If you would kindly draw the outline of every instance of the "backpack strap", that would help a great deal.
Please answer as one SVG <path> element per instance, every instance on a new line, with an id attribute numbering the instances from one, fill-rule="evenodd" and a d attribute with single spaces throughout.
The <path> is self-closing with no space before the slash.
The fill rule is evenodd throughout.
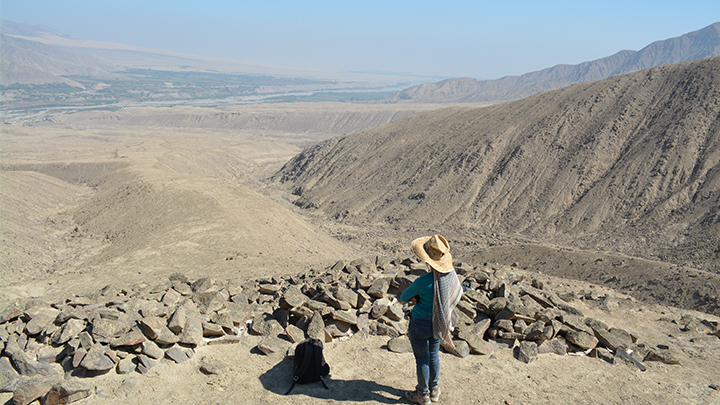
<path id="1" fill-rule="evenodd" d="M 315 365 L 315 369 L 318 374 L 322 380 L 322 368 L 323 358 L 322 347 L 314 343 L 313 348 L 313 354 Z M 319 355 L 315 355 L 316 352 L 319 352 Z"/>
<path id="2" fill-rule="evenodd" d="M 324 378 L 321 374 L 320 379 L 320 380 L 324 388 L 329 390 L 329 388 L 326 384 L 324 380 Z"/>
<path id="3" fill-rule="evenodd" d="M 291 387 L 289 389 L 285 394 L 285 395 L 289 395 L 291 391 L 292 391 L 296 384 L 298 378 L 296 375 L 293 379 L 293 381 Z"/>

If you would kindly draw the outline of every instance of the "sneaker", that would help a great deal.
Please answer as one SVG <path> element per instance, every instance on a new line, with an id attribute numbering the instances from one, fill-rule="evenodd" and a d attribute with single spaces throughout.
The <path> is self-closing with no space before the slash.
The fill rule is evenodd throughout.
<path id="1" fill-rule="evenodd" d="M 438 389 L 430 391 L 430 398 L 431 402 L 438 402 L 441 392 L 439 388 Z"/>
<path id="2" fill-rule="evenodd" d="M 416 389 L 415 391 L 409 391 L 405 392 L 405 398 L 410 401 L 413 402 L 423 405 L 430 405 L 431 403 L 430 397 L 429 394 L 424 394 L 426 395 L 419 394 Z"/>

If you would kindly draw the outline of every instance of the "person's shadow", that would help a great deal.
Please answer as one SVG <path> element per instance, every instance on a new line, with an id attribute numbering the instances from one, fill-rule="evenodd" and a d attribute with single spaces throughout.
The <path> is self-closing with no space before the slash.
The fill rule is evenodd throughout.
<path id="1" fill-rule="evenodd" d="M 357 402 L 374 401 L 380 403 L 396 403 L 403 397 L 403 392 L 391 387 L 379 384 L 373 381 L 361 380 L 336 380 L 329 374 L 324 380 L 329 389 L 325 389 L 321 382 L 306 384 L 296 384 L 288 396 L 303 395 L 323 399 L 330 399 L 338 401 Z M 265 389 L 279 395 L 284 395 L 292 384 L 293 365 L 291 361 L 283 360 L 258 378 Z"/>

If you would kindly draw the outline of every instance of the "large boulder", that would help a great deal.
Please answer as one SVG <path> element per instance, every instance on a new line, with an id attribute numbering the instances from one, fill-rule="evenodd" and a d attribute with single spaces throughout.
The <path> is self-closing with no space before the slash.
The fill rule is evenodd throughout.
<path id="1" fill-rule="evenodd" d="M 387 346 L 388 350 L 392 352 L 399 353 L 412 353 L 412 347 L 409 338 L 406 336 L 398 336 L 400 337 L 393 338 L 388 341 Z"/>
<path id="2" fill-rule="evenodd" d="M 52 342 L 57 345 L 61 345 L 67 342 L 71 339 L 76 336 L 85 329 L 86 325 L 85 320 L 73 318 L 71 318 L 58 330 L 53 334 L 52 338 Z"/>
<path id="3" fill-rule="evenodd" d="M 58 373 L 57 371 L 48 364 L 40 362 L 34 360 L 20 348 L 15 340 L 11 339 L 6 343 L 5 354 L 9 357 L 19 374 L 30 377 L 37 376 L 50 376 Z"/>
<path id="4" fill-rule="evenodd" d="M 55 383 L 59 381 L 59 377 L 52 378 L 46 377 L 41 378 L 33 378 L 20 383 L 13 392 L 13 403 L 16 405 L 27 405 L 44 396 L 50 391 Z"/>
<path id="5" fill-rule="evenodd" d="M 536 343 L 531 341 L 522 341 L 519 346 L 516 350 L 516 355 L 517 359 L 525 363 L 530 363 L 537 359 L 538 353 L 538 347 Z"/>
<path id="6" fill-rule="evenodd" d="M 105 372 L 115 367 L 115 363 L 105 354 L 106 350 L 102 345 L 96 344 L 89 350 L 80 363 L 79 366 L 89 371 Z"/>
<path id="7" fill-rule="evenodd" d="M 199 346 L 203 344 L 203 336 L 202 321 L 200 318 L 192 317 L 188 317 L 182 331 L 179 336 L 179 343 L 192 346 Z"/>
<path id="8" fill-rule="evenodd" d="M 73 379 L 64 380 L 53 385 L 49 392 L 46 395 L 43 402 L 43 405 L 54 405 L 69 404 L 89 397 L 92 393 L 92 387 L 89 386 L 76 378 L 71 378 Z"/>
<path id="9" fill-rule="evenodd" d="M 319 311 L 315 311 L 307 327 L 306 333 L 309 338 L 314 338 L 319 339 L 324 342 L 326 340 L 325 325 L 322 316 Z"/>

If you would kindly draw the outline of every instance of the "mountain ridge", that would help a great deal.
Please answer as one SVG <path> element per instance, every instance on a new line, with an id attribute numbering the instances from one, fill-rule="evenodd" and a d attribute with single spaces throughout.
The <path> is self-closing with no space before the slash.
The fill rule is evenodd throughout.
<path id="1" fill-rule="evenodd" d="M 470 78 L 453 78 L 434 83 L 420 84 L 401 91 L 387 98 L 385 102 L 456 102 L 471 103 L 508 101 L 582 82 L 596 81 L 618 75 L 670 63 L 674 63 L 720 56 L 720 21 L 696 31 L 691 32 L 678 37 L 653 42 L 639 51 L 622 50 L 610 56 L 574 65 L 561 64 L 548 68 L 518 76 L 507 76 L 494 80 L 485 80 L 481 81 Z"/>
<path id="2" fill-rule="evenodd" d="M 74 87 L 84 87 L 75 81 L 62 76 L 83 76 L 103 78 L 116 77 L 117 73 L 113 73 L 121 69 L 115 65 L 88 55 L 72 52 L 38 42 L 22 39 L 0 34 L 0 57 L 2 65 L 0 72 L 0 82 L 4 85 L 14 83 L 41 84 L 48 83 L 64 83 Z"/>

